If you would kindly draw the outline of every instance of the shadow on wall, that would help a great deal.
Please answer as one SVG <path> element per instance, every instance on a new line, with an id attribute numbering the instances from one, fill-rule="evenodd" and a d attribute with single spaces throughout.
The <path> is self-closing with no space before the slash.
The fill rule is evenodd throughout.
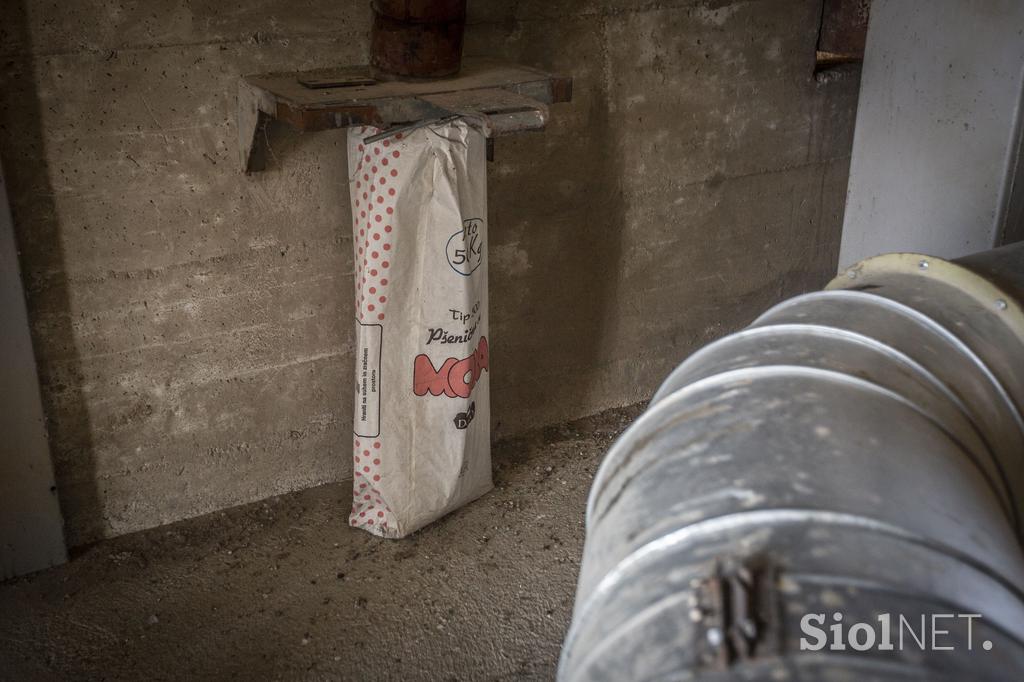
<path id="1" fill-rule="evenodd" d="M 43 398 L 50 449 L 59 497 L 75 499 L 75 514 L 86 536 L 98 537 L 103 523 L 89 416 L 83 388 L 85 380 L 75 340 L 69 288 L 61 236 L 62 228 L 53 199 L 54 191 L 46 158 L 42 121 L 43 110 L 36 80 L 25 4 L 8 0 L 0 4 L 0 41 L 3 64 L 0 74 L 0 153 L 8 178 L 10 199 Z M 74 545 L 74 538 L 68 536 L 69 545 Z"/>
<path id="2" fill-rule="evenodd" d="M 600 396 L 606 393 L 608 354 L 618 306 L 626 224 L 626 200 L 621 189 L 621 134 L 610 120 L 608 84 L 565 68 L 562 64 L 538 61 L 537 55 L 561 55 L 560 35 L 541 33 L 523 54 L 499 54 L 503 59 L 575 77 L 573 102 L 552 107 L 552 124 L 541 134 L 498 141 L 495 164 L 490 164 L 491 262 L 491 311 L 495 376 L 492 385 L 494 438 L 509 436 L 527 428 L 554 424 L 580 416 L 582 407 L 601 404 Z"/>
<path id="3" fill-rule="evenodd" d="M 617 147 L 619 135 L 610 122 L 607 85 L 594 88 L 586 97 L 586 138 L 576 137 L 576 144 L 557 148 L 542 170 L 526 167 L 540 177 L 556 180 L 548 185 L 557 186 L 560 180 L 576 180 L 573 169 L 559 163 L 559 157 L 572 156 L 575 169 L 585 169 L 585 182 L 573 184 L 573 195 L 551 197 L 553 203 L 575 204 L 575 210 L 561 216 L 539 216 L 528 202 L 523 204 L 524 216 L 530 225 L 522 238 L 522 247 L 528 254 L 531 270 L 520 306 L 537 320 L 529 326 L 537 333 L 524 335 L 532 346 L 529 356 L 513 359 L 509 367 L 530 367 L 530 372 L 505 373 L 503 380 L 518 383 L 524 379 L 529 384 L 517 386 L 515 412 L 547 416 L 546 425 L 580 416 L 579 405 L 599 404 L 605 380 L 601 366 L 607 364 L 607 346 L 617 310 L 617 296 L 622 265 L 622 241 L 626 231 L 625 201 L 620 185 L 621 170 Z M 565 396 L 578 396 L 566 405 Z M 569 137 L 559 137 L 561 143 L 571 142 Z M 552 391 L 551 382 L 562 387 Z"/>

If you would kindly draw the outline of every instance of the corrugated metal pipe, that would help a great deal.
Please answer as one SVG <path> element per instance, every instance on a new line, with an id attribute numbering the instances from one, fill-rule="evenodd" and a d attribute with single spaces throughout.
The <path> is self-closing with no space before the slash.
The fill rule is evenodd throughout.
<path id="1" fill-rule="evenodd" d="M 596 474 L 587 508 L 587 534 L 573 620 L 563 650 L 558 677 L 562 682 L 660 680 L 1024 680 L 1024 561 L 1021 542 L 1024 500 L 1024 243 L 953 261 L 913 254 L 889 254 L 861 262 L 836 278 L 824 291 L 795 297 L 770 309 L 749 327 L 696 351 L 667 378 L 647 410 L 614 445 Z"/>

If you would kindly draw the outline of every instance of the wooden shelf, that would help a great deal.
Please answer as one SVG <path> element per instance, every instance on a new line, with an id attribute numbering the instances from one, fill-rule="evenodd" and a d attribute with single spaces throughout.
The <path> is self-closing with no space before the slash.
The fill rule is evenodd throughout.
<path id="1" fill-rule="evenodd" d="M 466 58 L 459 76 L 429 81 L 378 81 L 372 77 L 368 65 L 294 73 L 247 76 L 240 80 L 238 103 L 238 124 L 242 167 L 245 172 L 259 171 L 265 167 L 270 121 L 281 121 L 300 131 L 309 132 L 360 125 L 370 125 L 385 129 L 461 115 L 471 116 L 480 121 L 489 137 L 543 129 L 548 119 L 548 105 L 571 100 L 573 79 L 553 75 L 527 67 L 506 64 L 494 60 Z"/>

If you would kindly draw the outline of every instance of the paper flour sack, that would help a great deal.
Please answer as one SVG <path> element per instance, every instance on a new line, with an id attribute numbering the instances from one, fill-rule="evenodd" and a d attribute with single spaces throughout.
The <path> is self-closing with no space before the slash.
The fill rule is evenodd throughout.
<path id="1" fill-rule="evenodd" d="M 486 173 L 485 140 L 481 132 L 460 119 L 400 133 L 369 144 L 364 139 L 381 132 L 373 128 L 350 128 L 348 143 L 355 263 L 357 361 L 355 375 L 354 448 L 354 500 L 349 524 L 384 537 L 401 538 L 488 491 L 492 486 L 490 460 Z"/>

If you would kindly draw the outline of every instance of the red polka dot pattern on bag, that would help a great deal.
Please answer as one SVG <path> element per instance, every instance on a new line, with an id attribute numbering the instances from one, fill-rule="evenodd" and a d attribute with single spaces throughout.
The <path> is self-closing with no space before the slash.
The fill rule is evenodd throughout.
<path id="1" fill-rule="evenodd" d="M 387 139 L 370 144 L 362 143 L 358 145 L 357 165 L 352 176 L 363 180 L 356 180 L 354 193 L 354 214 L 358 216 L 358 234 L 355 240 L 356 262 L 356 318 L 364 324 L 382 323 L 387 319 L 386 301 L 366 294 L 368 288 L 372 294 L 388 286 L 387 279 L 382 277 L 382 272 L 390 267 L 390 261 L 383 258 L 394 259 L 394 250 L 391 242 L 392 226 L 397 192 L 394 187 L 384 189 L 389 180 L 383 169 L 373 164 L 379 159 L 381 163 L 387 160 L 387 152 L 393 160 L 400 158 L 400 151 L 394 148 L 396 141 L 402 139 L 396 136 L 395 140 Z M 379 128 L 363 127 L 357 130 L 360 138 L 378 134 Z M 392 181 L 400 176 L 396 167 L 389 170 Z"/>
<path id="2" fill-rule="evenodd" d="M 395 531 L 392 512 L 376 485 L 381 479 L 380 467 L 385 457 L 381 452 L 381 442 L 373 439 L 374 454 L 371 458 L 366 439 L 355 436 L 353 446 L 354 454 L 353 506 L 349 519 L 350 525 L 376 531 L 377 533 L 386 535 L 391 531 Z"/>
<path id="3" fill-rule="evenodd" d="M 398 181 L 399 173 L 392 163 L 389 169 L 382 168 L 400 157 L 398 146 L 401 135 L 372 144 L 358 143 L 356 154 L 349 158 L 358 165 L 352 172 L 356 180 L 353 198 L 356 301 L 356 317 L 362 324 L 383 324 L 387 318 L 389 280 L 386 275 L 396 254 L 392 240 L 393 230 L 392 226 L 397 190 L 384 185 Z M 353 504 L 348 524 L 383 536 L 398 535 L 394 516 L 378 487 L 382 477 L 382 467 L 388 460 L 387 448 L 381 440 L 354 436 L 353 445 L 354 480 L 353 485 Z M 364 127 L 357 132 L 360 139 L 377 134 L 379 129 Z M 356 396 L 361 391 L 356 382 Z"/>

